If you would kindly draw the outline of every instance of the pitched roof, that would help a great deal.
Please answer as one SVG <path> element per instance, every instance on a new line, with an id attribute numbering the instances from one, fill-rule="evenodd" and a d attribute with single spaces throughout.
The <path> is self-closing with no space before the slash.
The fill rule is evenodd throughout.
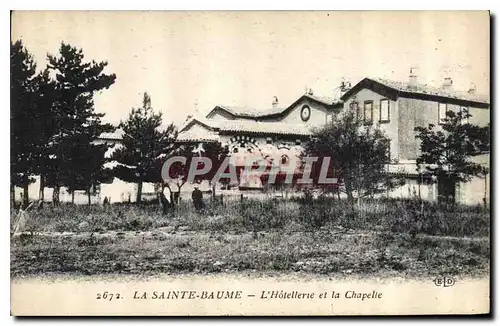
<path id="1" fill-rule="evenodd" d="M 316 101 L 327 105 L 331 105 L 339 101 L 339 98 L 332 97 L 326 96 L 319 96 L 311 94 L 305 94 L 304 96 L 308 98 L 312 99 Z"/>
<path id="2" fill-rule="evenodd" d="M 231 106 L 223 105 L 219 105 L 215 108 L 221 109 L 237 117 L 245 117 L 254 118 L 271 114 L 275 114 L 283 112 L 287 108 L 278 107 L 274 107 L 269 109 L 265 109 L 246 107 Z"/>
<path id="3" fill-rule="evenodd" d="M 193 124 L 198 123 L 206 127 L 210 130 L 222 132 L 243 132 L 250 133 L 269 134 L 286 135 L 307 136 L 311 134 L 311 132 L 304 124 L 291 124 L 276 122 L 264 122 L 248 120 L 231 120 L 219 121 L 201 118 L 192 118 L 186 125 L 184 129 Z M 189 134 L 190 129 L 179 132 L 179 138 L 184 139 L 187 137 L 193 137 Z"/>
<path id="4" fill-rule="evenodd" d="M 186 131 L 182 132 L 179 133 L 177 138 L 176 141 L 179 142 L 189 142 L 193 141 L 204 142 L 215 142 L 220 141 L 220 140 L 219 136 L 212 131 L 206 132 L 202 132 L 190 129 Z M 214 129 L 212 127 L 208 126 L 206 126 L 210 129 Z"/>
<path id="5" fill-rule="evenodd" d="M 363 88 L 371 89 L 377 92 L 389 90 L 394 99 L 398 97 L 405 97 L 422 99 L 426 99 L 434 101 L 446 101 L 452 104 L 461 104 L 482 107 L 489 107 L 489 97 L 481 94 L 472 93 L 451 89 L 440 88 L 425 84 L 418 84 L 414 86 L 411 86 L 406 82 L 397 81 L 379 78 L 366 77 L 355 85 L 340 98 L 344 101 Z"/>
<path id="6" fill-rule="evenodd" d="M 306 136 L 311 134 L 308 128 L 303 124 L 290 124 L 278 122 L 267 122 L 238 120 L 236 121 L 226 121 L 220 125 L 218 129 L 221 131 L 238 132 L 259 133 L 266 134 L 295 135 Z"/>
<path id="7" fill-rule="evenodd" d="M 304 94 L 297 100 L 293 103 L 287 107 L 274 107 L 265 109 L 261 108 L 241 107 L 236 106 L 218 105 L 206 115 L 207 117 L 213 112 L 217 110 L 222 110 L 226 112 L 235 117 L 242 118 L 263 118 L 277 116 L 284 114 L 295 106 L 299 102 L 305 98 L 310 99 L 314 101 L 329 107 L 339 102 L 338 98 L 331 97 L 319 96 L 311 94 Z"/>
<path id="8" fill-rule="evenodd" d="M 123 136 L 124 132 L 120 129 L 116 129 L 115 132 L 109 132 L 103 133 L 99 135 L 99 139 L 104 140 L 121 140 Z"/>

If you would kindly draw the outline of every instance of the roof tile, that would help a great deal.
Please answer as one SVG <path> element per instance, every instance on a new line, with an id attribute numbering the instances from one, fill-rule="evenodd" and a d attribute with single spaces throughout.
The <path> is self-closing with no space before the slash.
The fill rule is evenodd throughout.
<path id="1" fill-rule="evenodd" d="M 451 88 L 452 89 L 445 89 L 441 87 L 437 87 L 426 84 L 418 84 L 414 87 L 410 87 L 408 83 L 406 82 L 397 81 L 379 78 L 368 78 L 374 81 L 394 89 L 406 92 L 413 93 L 425 94 L 441 96 L 445 97 L 465 100 L 484 103 L 489 103 L 490 100 L 489 97 L 483 94 L 473 93 L 466 92 Z"/>

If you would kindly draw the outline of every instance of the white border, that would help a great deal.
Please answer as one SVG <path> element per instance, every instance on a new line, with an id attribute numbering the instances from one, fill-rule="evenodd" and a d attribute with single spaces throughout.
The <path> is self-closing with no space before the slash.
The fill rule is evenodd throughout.
<path id="1" fill-rule="evenodd" d="M 238 1 L 220 1 L 185 0 L 166 4 L 159 1 L 150 1 L 146 0 L 112 3 L 100 0 L 88 0 L 83 2 L 55 1 L 16 1 L 12 3 L 2 2 L 2 12 L 0 16 L 3 40 L 2 44 L 7 45 L 10 38 L 10 14 L 8 10 L 139 10 L 451 10 L 492 10 L 492 14 L 498 14 L 499 1 L 480 0 L 455 2 L 438 2 L 434 0 L 421 0 L 412 2 L 379 0 L 375 1 L 356 1 L 352 0 L 335 2 L 314 0 L 288 1 L 276 1 L 272 3 L 268 0 Z M 8 154 L 4 154 L 2 159 L 1 188 L 0 198 L 4 213 L 2 217 L 2 263 L 2 303 L 1 307 L 2 325 L 11 325 L 16 321 L 12 318 L 4 318 L 10 315 L 10 281 L 9 267 L 10 263 L 9 239 L 6 235 L 9 228 L 8 208 L 10 204 L 8 200 L 9 166 L 7 159 Z M 10 135 L 8 113 L 10 109 L 8 88 L 9 82 L 9 69 L 7 48 L 0 52 L 4 72 L 1 76 L 2 88 L 2 111 L 1 128 L 3 135 L 1 144 L 3 153 L 9 153 L 9 143 Z M 98 320 L 89 320 L 96 325 L 103 325 L 109 321 Z M 169 324 L 182 323 L 189 321 L 184 319 L 180 321 L 168 320 Z M 37 322 L 48 325 L 53 324 L 53 320 L 43 320 Z M 492 45 L 498 42 L 496 33 L 492 33 Z M 500 193 L 493 193 L 496 198 L 492 203 L 499 203 Z M 497 237 L 500 222 L 496 221 L 494 224 Z M 495 118 L 495 124 L 499 125 L 500 114 L 496 113 Z M 326 320 L 327 322 L 344 323 L 346 320 Z M 498 304 L 499 300 L 495 300 L 494 310 L 498 313 Z M 494 258 L 495 266 L 498 259 L 498 250 L 493 250 L 497 253 Z M 494 153 L 498 152 L 500 145 L 496 142 Z M 495 99 L 498 86 L 494 88 L 492 95 Z M 425 320 L 424 323 L 433 323 L 439 321 Z M 283 321 L 288 322 L 290 320 L 272 320 L 271 322 Z M 262 320 L 250 320 L 254 322 L 264 323 Z M 219 322 L 222 320 L 207 320 L 213 322 Z M 29 325 L 34 321 L 24 321 Z M 307 320 L 300 320 L 301 323 L 307 323 Z M 472 324 L 478 321 L 465 321 Z M 398 323 L 404 320 L 393 320 Z M 496 74 L 496 69 L 491 73 Z M 491 219 L 497 219 L 493 215 Z M 225 320 L 231 322 L 236 320 Z"/>

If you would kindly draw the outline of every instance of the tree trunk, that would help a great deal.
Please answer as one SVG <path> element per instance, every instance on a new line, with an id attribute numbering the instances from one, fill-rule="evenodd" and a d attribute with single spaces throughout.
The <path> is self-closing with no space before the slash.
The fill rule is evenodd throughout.
<path id="1" fill-rule="evenodd" d="M 485 182 L 484 183 L 484 198 L 483 200 L 485 210 L 487 207 L 487 174 L 485 174 L 484 177 Z"/>
<path id="2" fill-rule="evenodd" d="M 139 181 L 137 184 L 137 191 L 136 202 L 139 203 L 141 202 L 142 189 L 142 185 L 143 185 L 142 181 Z"/>
<path id="3" fill-rule="evenodd" d="M 361 208 L 361 181 L 360 183 L 361 177 L 361 164 L 358 163 L 358 173 L 357 178 L 358 176 L 357 191 L 357 206 L 359 212 Z"/>
<path id="4" fill-rule="evenodd" d="M 91 203 L 91 188 L 88 188 L 87 192 L 88 196 L 88 204 L 90 207 Z"/>
<path id="5" fill-rule="evenodd" d="M 29 190 L 29 176 L 26 174 L 24 174 L 23 177 L 23 206 L 25 209 L 28 205 L 29 198 L 28 194 Z"/>
<path id="6" fill-rule="evenodd" d="M 13 183 L 10 183 L 10 196 L 11 204 L 11 208 L 15 208 L 15 187 Z"/>
<path id="7" fill-rule="evenodd" d="M 56 185 L 55 185 L 53 189 L 52 200 L 53 205 L 57 206 L 58 205 L 59 205 L 60 200 L 59 196 L 60 192 L 60 186 Z"/>
<path id="8" fill-rule="evenodd" d="M 344 180 L 346 191 L 347 198 L 348 202 L 352 204 L 354 201 L 353 193 L 352 184 L 350 176 L 349 176 L 347 172 L 344 176 Z"/>
<path id="9" fill-rule="evenodd" d="M 71 192 L 71 203 L 74 204 L 74 200 L 75 192 L 73 189 Z"/>
<path id="10" fill-rule="evenodd" d="M 40 177 L 40 182 L 39 195 L 39 199 L 42 203 L 44 200 L 44 194 L 45 182 L 45 178 L 43 174 L 41 174 Z"/>

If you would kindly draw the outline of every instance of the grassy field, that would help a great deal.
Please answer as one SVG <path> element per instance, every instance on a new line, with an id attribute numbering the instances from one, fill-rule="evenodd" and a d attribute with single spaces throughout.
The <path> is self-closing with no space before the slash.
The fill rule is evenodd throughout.
<path id="1" fill-rule="evenodd" d="M 109 207 L 64 205 L 31 212 L 26 233 L 11 238 L 11 272 L 13 276 L 71 273 L 77 275 L 118 274 L 200 273 L 241 272 L 302 272 L 316 274 L 419 277 L 442 275 L 484 275 L 489 273 L 490 242 L 489 237 L 489 212 L 479 207 L 455 207 L 448 210 L 428 202 L 423 206 L 411 201 L 381 200 L 365 201 L 362 207 L 351 209 L 345 202 L 328 199 L 305 204 L 298 199 L 258 201 L 246 200 L 240 202 L 208 205 L 205 213 L 196 213 L 186 204 L 163 216 L 156 205 L 113 205 Z"/>
<path id="2" fill-rule="evenodd" d="M 156 202 L 145 203 L 141 205 L 125 204 L 117 204 L 106 207 L 98 205 L 86 206 L 63 204 L 55 208 L 47 203 L 43 209 L 30 212 L 30 217 L 27 222 L 27 231 L 40 232 L 98 232 L 114 230 L 119 231 L 140 231 L 153 230 L 159 227 L 181 227 L 195 231 L 222 231 L 251 232 L 276 230 L 313 231 L 320 228 L 387 231 L 399 233 L 422 233 L 431 235 L 454 236 L 489 236 L 490 228 L 490 211 L 478 206 L 458 206 L 446 208 L 433 203 L 394 199 L 364 200 L 361 205 L 352 207 L 344 200 L 336 200 L 332 198 L 319 199 L 308 202 L 292 198 L 293 199 L 235 200 L 227 200 L 222 203 L 208 199 L 205 212 L 197 213 L 190 202 L 181 202 L 178 207 L 167 214 L 162 214 Z M 13 227 L 16 213 L 11 213 L 11 226 Z"/>
<path id="3" fill-rule="evenodd" d="M 313 233 L 303 232 L 264 232 L 239 234 L 173 231 L 117 233 L 105 235 L 55 236 L 22 236 L 13 238 L 11 254 L 11 271 L 13 276 L 59 273 L 69 273 L 80 275 L 110 274 L 204 273 L 243 271 L 298 271 L 323 274 L 354 274 L 389 277 L 393 276 L 416 277 L 443 275 L 484 275 L 489 269 L 490 244 L 488 238 L 466 239 L 420 235 L 414 238 L 403 234 L 381 233 L 336 233 L 321 231 Z"/>

